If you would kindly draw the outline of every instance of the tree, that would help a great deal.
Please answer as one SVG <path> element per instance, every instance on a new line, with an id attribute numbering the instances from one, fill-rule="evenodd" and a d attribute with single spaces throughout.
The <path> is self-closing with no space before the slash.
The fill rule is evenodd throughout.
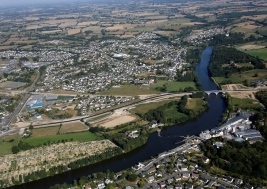
<path id="1" fill-rule="evenodd" d="M 12 146 L 12 148 L 11 149 L 13 154 L 15 154 L 19 152 L 20 151 L 18 147 L 19 146 Z"/>
<path id="2" fill-rule="evenodd" d="M 126 179 L 131 182 L 135 182 L 137 179 L 137 175 L 135 174 L 130 174 L 126 176 Z"/>

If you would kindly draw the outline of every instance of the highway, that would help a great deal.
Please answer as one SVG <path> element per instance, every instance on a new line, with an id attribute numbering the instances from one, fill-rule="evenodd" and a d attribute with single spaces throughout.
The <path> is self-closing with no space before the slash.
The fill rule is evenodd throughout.
<path id="1" fill-rule="evenodd" d="M 38 123 L 33 125 L 34 127 L 43 126 L 52 126 L 58 124 L 68 123 L 73 122 L 80 121 L 84 119 L 92 118 L 103 115 L 110 112 L 123 108 L 127 109 L 133 106 L 140 104 L 158 100 L 161 100 L 165 98 L 177 97 L 178 96 L 189 95 L 196 92 L 201 92 L 199 91 L 194 91 L 190 92 L 170 93 L 165 93 L 153 96 L 125 105 L 118 107 L 116 107 L 100 113 L 98 113 L 92 116 L 87 115 L 85 116 L 81 116 L 63 120 L 57 120 L 44 123 Z M 27 101 L 34 92 L 30 92 L 34 89 L 36 83 L 38 80 L 40 76 L 40 72 L 38 70 L 38 74 L 35 80 L 28 90 L 29 91 L 23 98 L 18 106 L 7 121 L 5 127 L 9 128 L 11 124 L 25 105 Z M 248 90 L 223 90 L 203 91 L 208 95 L 212 93 L 218 94 L 219 93 L 233 92 L 248 91 L 254 91 L 250 89 Z M 14 131 L 19 129 L 18 128 L 13 128 L 10 130 Z M 0 134 L 0 137 L 4 135 L 7 132 Z M 255 89 L 254 92 L 259 90 Z M 45 93 L 38 93 L 41 94 L 47 94 Z"/>

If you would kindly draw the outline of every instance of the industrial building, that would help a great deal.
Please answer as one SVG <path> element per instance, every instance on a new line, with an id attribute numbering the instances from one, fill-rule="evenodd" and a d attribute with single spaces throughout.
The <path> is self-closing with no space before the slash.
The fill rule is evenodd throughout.
<path id="1" fill-rule="evenodd" d="M 41 95 L 35 95 L 37 96 L 33 96 L 28 102 L 27 101 L 26 108 L 30 109 L 34 109 L 43 107 L 43 96 Z"/>

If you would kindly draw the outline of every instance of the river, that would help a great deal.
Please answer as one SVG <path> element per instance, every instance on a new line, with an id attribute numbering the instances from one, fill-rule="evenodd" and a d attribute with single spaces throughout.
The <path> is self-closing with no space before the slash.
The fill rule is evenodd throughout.
<path id="1" fill-rule="evenodd" d="M 155 156 L 160 153 L 164 152 L 177 147 L 176 143 L 184 139 L 180 136 L 194 135 L 198 135 L 201 131 L 213 128 L 219 124 L 222 118 L 222 114 L 225 109 L 225 104 L 221 96 L 210 95 L 207 99 L 209 106 L 209 110 L 199 116 L 195 119 L 189 122 L 165 128 L 161 133 L 161 136 L 158 136 L 158 133 L 152 133 L 149 138 L 147 143 L 143 146 L 129 153 L 118 156 L 101 162 L 96 164 L 87 166 L 50 177 L 27 183 L 12 188 L 21 188 L 25 189 L 34 188 L 42 189 L 47 188 L 56 184 L 69 183 L 74 182 L 72 181 L 81 177 L 91 174 L 95 172 L 105 171 L 109 169 L 111 171 L 117 172 L 130 167 L 134 165 L 139 162 L 142 162 L 151 158 L 151 156 Z M 208 74 L 208 67 L 213 48 L 212 47 L 208 47 L 202 52 L 201 61 L 196 67 L 196 71 L 199 81 L 203 86 L 204 90 L 216 90 L 217 86 L 211 79 Z"/>

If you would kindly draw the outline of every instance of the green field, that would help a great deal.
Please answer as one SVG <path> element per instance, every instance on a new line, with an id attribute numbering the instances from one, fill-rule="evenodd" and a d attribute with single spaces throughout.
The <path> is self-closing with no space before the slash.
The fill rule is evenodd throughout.
<path id="1" fill-rule="evenodd" d="M 177 111 L 177 107 L 175 106 L 173 106 L 165 110 L 164 115 L 166 118 L 167 119 L 178 119 L 187 118 L 189 117 L 185 114 Z"/>
<path id="2" fill-rule="evenodd" d="M 260 58 L 266 61 L 267 61 L 267 48 L 262 48 L 264 49 L 259 49 L 244 51 L 247 53 L 253 56 L 259 57 Z"/>
<path id="3" fill-rule="evenodd" d="M 150 90 L 149 86 L 131 85 L 122 85 L 121 87 L 117 88 L 112 88 L 108 90 L 104 91 L 103 91 L 97 94 L 108 95 L 118 95 L 133 96 L 149 94 L 158 94 L 161 92 L 154 90 Z"/>
<path id="4" fill-rule="evenodd" d="M 228 97 L 227 104 L 228 102 L 228 108 L 229 106 L 230 110 L 237 111 L 240 107 L 243 110 L 258 110 L 263 108 L 258 102 L 257 100 L 251 99 L 243 99 L 231 97 Z"/>
<path id="5" fill-rule="evenodd" d="M 170 81 L 160 80 L 155 83 L 151 85 L 151 89 L 154 90 L 156 90 L 157 87 L 163 87 L 163 85 L 166 85 L 166 92 L 177 92 L 182 91 L 187 87 L 192 87 L 195 91 L 196 89 L 196 87 L 194 82 L 182 82 Z"/>
<path id="6" fill-rule="evenodd" d="M 266 80 L 267 78 L 267 70 L 261 69 L 263 70 L 255 69 L 253 70 L 248 71 L 241 73 L 242 74 L 236 73 L 232 74 L 229 78 L 221 77 L 214 77 L 215 81 L 220 85 L 222 85 L 226 83 L 237 84 L 242 83 L 246 80 L 251 81 L 258 80 L 262 80 L 260 79 Z M 257 75 L 258 73 L 258 77 L 254 77 L 256 73 Z"/>
<path id="7" fill-rule="evenodd" d="M 43 145 L 43 144 L 48 142 L 48 141 L 52 142 L 62 140 L 68 140 L 73 139 L 73 141 L 77 141 L 81 142 L 88 141 L 97 140 L 98 138 L 96 135 L 88 131 L 86 132 L 76 133 L 64 134 L 56 135 L 52 135 L 37 137 L 32 137 L 23 139 L 23 141 L 29 143 L 29 144 L 34 146 Z"/>
<path id="8" fill-rule="evenodd" d="M 193 99 L 188 99 L 188 101 L 186 105 L 186 107 L 187 109 L 196 110 L 199 108 L 201 108 L 204 104 L 205 100 L 204 102 L 202 98 L 191 98 Z"/>
<path id="9" fill-rule="evenodd" d="M 138 105 L 133 109 L 130 110 L 130 112 L 135 114 L 136 113 L 142 114 L 142 115 L 146 113 L 150 110 L 152 109 L 156 109 L 156 108 L 161 106 L 169 102 L 170 102 L 170 100 L 166 100 L 166 101 L 157 102 L 142 104 Z"/>
<path id="10" fill-rule="evenodd" d="M 12 152 L 11 150 L 12 146 L 17 145 L 20 138 L 21 137 L 17 134 L 13 134 L 15 135 L 8 135 L 0 138 L 0 144 L 1 148 L 0 152 L 0 156 L 5 156 L 3 155 L 11 154 Z"/>

